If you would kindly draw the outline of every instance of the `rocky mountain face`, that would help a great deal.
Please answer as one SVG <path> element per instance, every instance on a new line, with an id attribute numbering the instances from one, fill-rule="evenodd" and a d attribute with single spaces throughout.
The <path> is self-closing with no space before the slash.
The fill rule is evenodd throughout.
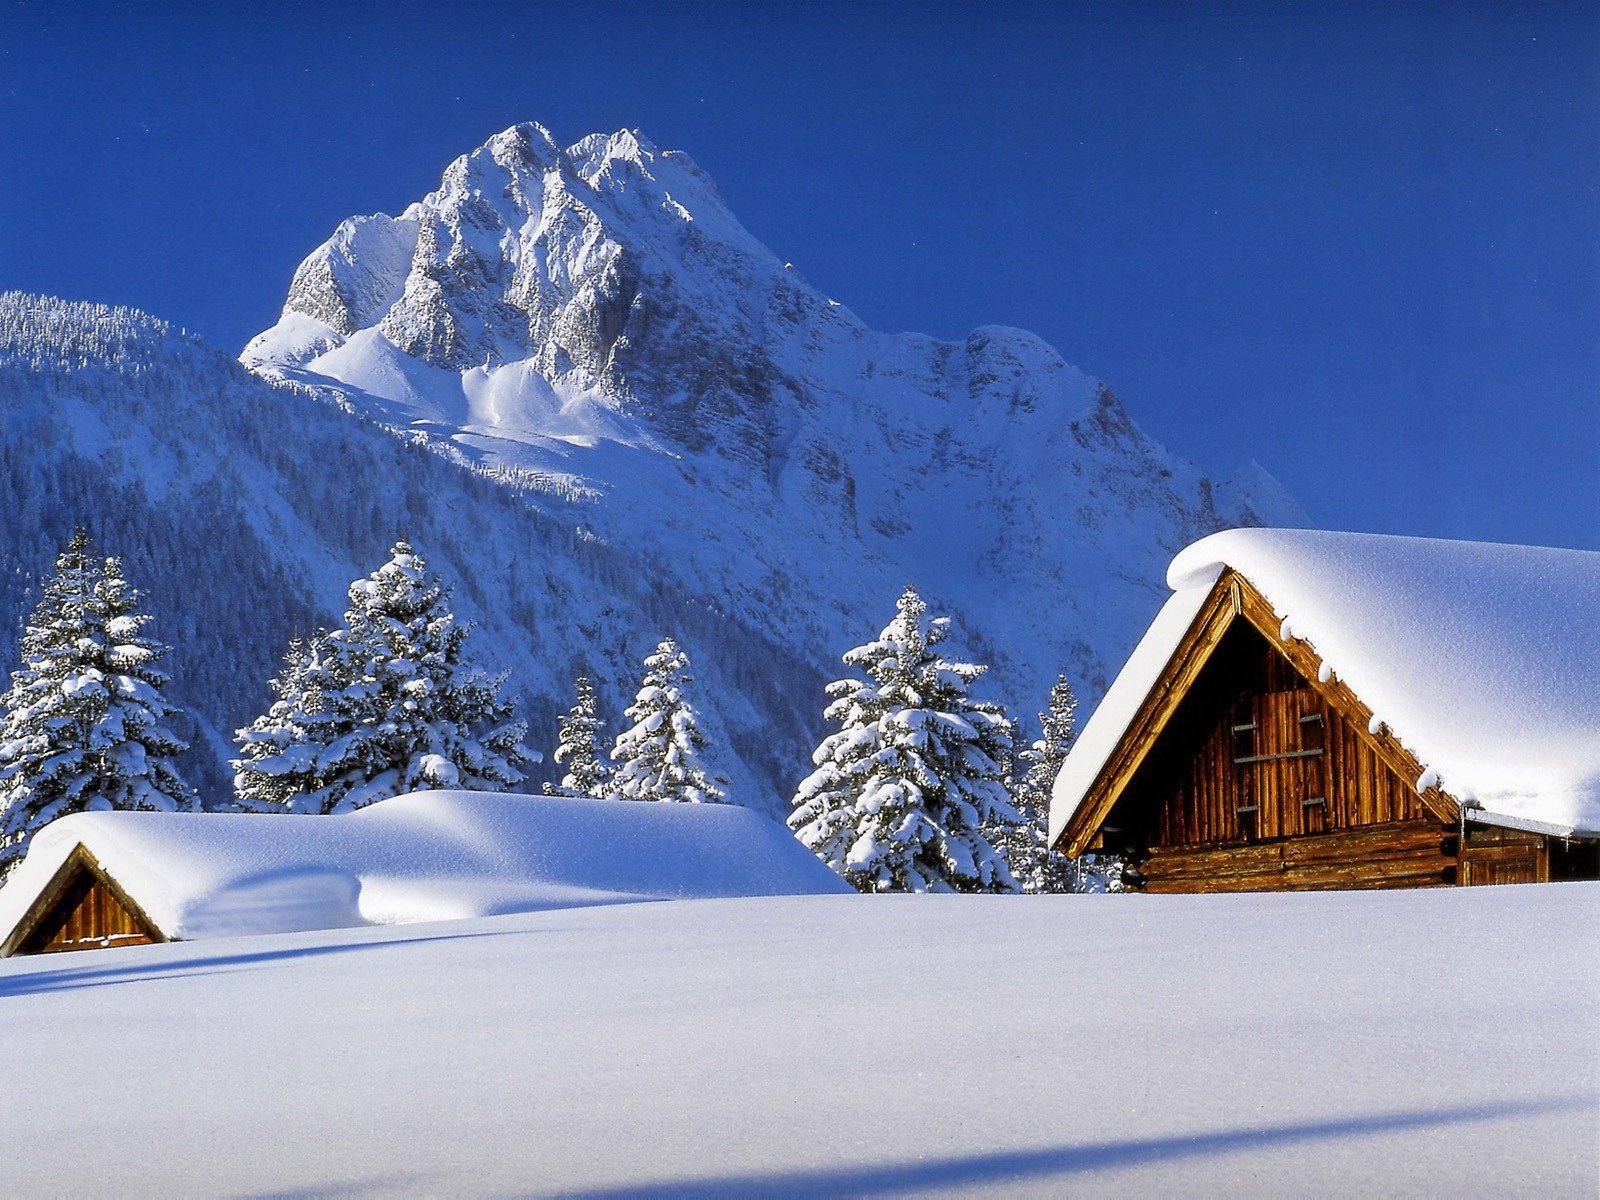
<path id="1" fill-rule="evenodd" d="M 395 216 L 352 217 L 296 270 L 280 321 L 250 343 L 238 363 L 146 315 L 13 294 L 0 298 L 0 446 L 9 518 L 0 539 L 0 608 L 17 617 L 70 525 L 84 520 L 150 594 L 198 749 L 188 771 L 223 798 L 228 735 L 267 702 L 265 682 L 290 634 L 339 616 L 346 582 L 380 564 L 390 542 L 404 535 L 454 579 L 481 659 L 507 670 L 546 751 L 577 669 L 599 676 L 605 714 L 617 722 L 645 653 L 668 633 L 691 652 L 707 726 L 736 801 L 781 811 L 822 732 L 823 683 L 838 671 L 838 655 L 880 630 L 906 582 L 956 619 L 958 648 L 995 667 L 979 689 L 1024 714 L 1040 707 L 1058 670 L 1092 703 L 1159 603 L 1166 560 L 1185 543 L 1223 526 L 1294 521 L 1294 505 L 1259 467 L 1219 485 L 1144 435 L 1105 386 L 1074 369 L 1032 334 L 986 327 L 955 343 L 873 331 L 756 242 L 689 158 L 627 131 L 562 147 L 539 125 L 521 125 L 449 165 L 438 189 Z M 0 635 L 0 651 L 11 662 L 15 620 Z"/>
<path id="2" fill-rule="evenodd" d="M 349 581 L 381 565 L 396 538 L 410 536 L 455 588 L 454 606 L 472 625 L 469 656 L 509 675 L 508 689 L 531 724 L 530 743 L 548 753 L 578 670 L 604 679 L 603 709 L 614 733 L 644 658 L 663 629 L 676 629 L 697 657 L 695 684 L 709 699 L 706 728 L 726 750 L 720 764 L 758 808 L 778 805 L 776 783 L 813 732 L 814 716 L 784 702 L 790 694 L 818 695 L 825 679 L 768 635 L 657 578 L 580 528 L 580 514 L 552 495 L 466 466 L 292 385 L 268 383 L 245 371 L 231 356 L 140 312 L 0 292 L 0 570 L 0 667 L 14 668 L 22 619 L 38 594 L 37 583 L 76 524 L 87 526 L 99 552 L 123 556 L 127 578 L 147 596 L 153 634 L 174 647 L 166 662 L 175 698 L 189 712 L 179 731 L 194 747 L 181 765 L 209 807 L 229 802 L 232 732 L 264 710 L 271 698 L 267 686 L 291 637 L 338 621 Z"/>
<path id="3" fill-rule="evenodd" d="M 878 629 L 907 580 L 959 617 L 969 647 L 996 660 L 996 682 L 1018 708 L 1036 706 L 1055 671 L 1066 670 L 1092 696 L 1154 607 L 1166 559 L 1183 544 L 1222 526 L 1293 520 L 1295 505 L 1259 467 L 1218 485 L 1142 433 L 1105 385 L 1078 372 L 1035 336 L 1011 328 L 981 327 L 961 342 L 873 331 L 759 244 L 727 209 L 711 180 L 682 152 L 659 150 L 633 130 L 562 145 L 531 123 L 507 130 L 447 167 L 438 189 L 395 216 L 352 217 L 296 270 L 280 323 L 250 342 L 242 361 L 263 376 L 303 383 L 349 407 L 577 507 L 585 528 L 652 573 L 763 629 L 824 670 L 840 651 Z"/>

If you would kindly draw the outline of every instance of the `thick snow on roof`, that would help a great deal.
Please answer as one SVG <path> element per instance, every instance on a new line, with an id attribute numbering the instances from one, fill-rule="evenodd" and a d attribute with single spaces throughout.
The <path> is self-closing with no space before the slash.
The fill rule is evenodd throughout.
<path id="1" fill-rule="evenodd" d="M 1059 833 L 1106 761 L 1222 570 L 1232 568 L 1249 580 L 1284 620 L 1284 632 L 1306 642 L 1396 736 L 1446 792 L 1461 802 L 1481 804 L 1484 816 L 1559 832 L 1600 832 L 1600 554 L 1571 550 L 1321 531 L 1249 529 L 1217 533 L 1181 551 L 1168 569 L 1171 597 L 1088 723 L 1055 783 L 1051 835 Z"/>
<path id="2" fill-rule="evenodd" d="M 1210 585 L 1182 590 L 1169 598 L 1078 735 L 1053 785 L 1050 818 L 1050 841 L 1057 839 L 1106 762 L 1200 609 Z"/>
<path id="3" fill-rule="evenodd" d="M 400 796 L 343 816 L 114 812 L 71 815 L 46 826 L 0 893 L 0 937 L 6 936 L 74 848 L 82 843 L 167 936 L 183 939 L 415 922 L 628 901 L 843 892 L 851 889 L 780 825 L 749 810 L 729 805 L 690 805 L 435 791 Z"/>

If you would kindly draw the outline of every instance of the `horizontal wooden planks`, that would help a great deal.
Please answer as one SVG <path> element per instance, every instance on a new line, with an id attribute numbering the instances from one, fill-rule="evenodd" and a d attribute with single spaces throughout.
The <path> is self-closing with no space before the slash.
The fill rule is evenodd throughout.
<path id="1" fill-rule="evenodd" d="M 1424 820 L 1240 846 L 1154 849 L 1138 868 L 1149 892 L 1199 892 L 1436 886 L 1456 882 L 1456 839 L 1452 830 L 1436 822 Z"/>

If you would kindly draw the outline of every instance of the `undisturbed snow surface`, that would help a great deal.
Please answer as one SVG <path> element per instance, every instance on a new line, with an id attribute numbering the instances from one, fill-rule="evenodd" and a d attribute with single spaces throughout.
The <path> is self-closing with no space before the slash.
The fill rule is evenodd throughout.
<path id="1" fill-rule="evenodd" d="M 697 901 L 563 910 L 392 930 L 338 931 L 9 961 L 0 966 L 0 1034 L 7 1049 L 7 1193 L 225 1192 L 938 1193 L 973 1188 L 1010 1192 L 1595 1194 L 1600 884 L 1424 892 L 1198 897 L 813 897 Z"/>

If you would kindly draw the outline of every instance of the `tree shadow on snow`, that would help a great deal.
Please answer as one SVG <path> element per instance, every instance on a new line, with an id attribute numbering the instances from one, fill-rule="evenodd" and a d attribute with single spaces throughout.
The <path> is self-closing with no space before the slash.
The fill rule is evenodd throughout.
<path id="1" fill-rule="evenodd" d="M 294 946 L 192 958 L 161 955 L 152 959 L 101 968 L 77 965 L 56 970 L 25 971 L 12 975 L 0 975 L 0 999 L 29 995 L 131 983 L 179 979 L 243 969 L 283 961 L 396 948 L 434 942 L 444 942 L 478 938 L 508 936 L 514 931 L 480 931 L 322 945 Z"/>
<path id="2" fill-rule="evenodd" d="M 883 1195 L 1046 1181 L 1057 1176 L 1234 1153 L 1277 1149 L 1298 1144 L 1597 1108 L 1600 1102 L 1595 1096 L 1576 1096 L 1410 1111 L 1188 1135 L 1120 1140 L 873 1165 L 844 1166 L 771 1173 L 683 1179 L 572 1194 L 584 1197 L 780 1196 Z"/>

